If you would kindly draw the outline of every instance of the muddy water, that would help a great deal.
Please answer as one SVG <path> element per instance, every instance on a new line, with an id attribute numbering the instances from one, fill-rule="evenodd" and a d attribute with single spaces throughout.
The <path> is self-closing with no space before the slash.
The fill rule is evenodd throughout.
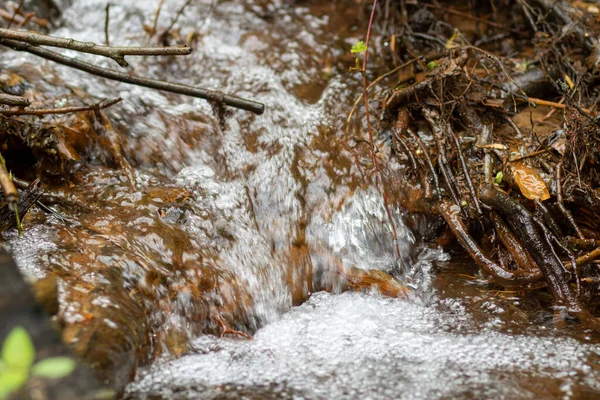
<path id="1" fill-rule="evenodd" d="M 84 92 L 100 98 L 122 96 L 125 102 L 106 112 L 121 137 L 122 150 L 136 172 L 132 183 L 100 144 L 81 144 L 82 159 L 67 183 L 52 188 L 62 199 L 53 205 L 62 218 L 35 211 L 27 218 L 24 238 L 8 235 L 22 271 L 38 276 L 54 273 L 61 279 L 61 321 L 65 325 L 64 338 L 89 360 L 96 360 L 117 377 L 116 386 L 128 382 L 137 365 L 158 357 L 150 366 L 139 368 L 126 393 L 131 398 L 449 398 L 590 398 L 600 394 L 599 339 L 577 327 L 554 328 L 551 314 L 538 311 L 549 304 L 544 296 L 499 292 L 477 279 L 471 265 L 417 239 L 437 227 L 435 221 L 417 220 L 411 233 L 399 208 L 393 210 L 403 260 L 398 260 L 379 192 L 371 182 L 366 148 L 346 139 L 345 116 L 360 91 L 358 77 L 349 73 L 348 48 L 361 36 L 366 22 L 354 2 L 222 1 L 211 11 L 211 1 L 193 1 L 180 18 L 174 36 L 193 39 L 194 54 L 184 58 L 129 58 L 133 73 L 207 87 L 265 102 L 267 111 L 261 117 L 237 110 L 221 125 L 206 102 L 96 79 L 56 65 L 29 66 L 27 72 L 39 87 L 63 88 L 56 94 L 71 100 Z M 377 294 L 344 293 L 337 271 L 340 263 L 346 267 L 375 268 L 395 274 L 416 290 L 406 300 L 387 299 Z M 155 3 L 111 0 L 110 43 L 122 45 L 148 43 L 143 25 L 152 26 Z M 64 25 L 53 33 L 102 43 L 105 0 L 75 0 L 64 11 Z M 158 24 L 159 31 L 166 28 L 184 1 L 166 0 Z M 224 325 L 256 334 L 253 341 L 216 337 Z M 82 119 L 70 121 L 69 132 L 88 132 L 95 121 Z M 15 70 L 30 57 L 11 54 L 3 60 L 4 66 Z M 399 175 L 403 172 L 390 159 L 385 168 Z M 385 160 L 390 150 L 382 139 L 380 156 Z M 108 60 L 89 58 L 103 65 L 118 68 Z"/>

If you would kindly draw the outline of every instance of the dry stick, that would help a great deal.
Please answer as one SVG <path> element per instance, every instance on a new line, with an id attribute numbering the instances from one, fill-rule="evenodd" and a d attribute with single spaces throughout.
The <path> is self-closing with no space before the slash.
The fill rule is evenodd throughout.
<path id="1" fill-rule="evenodd" d="M 458 153 L 459 159 L 463 169 L 463 173 L 465 177 L 472 201 L 474 202 L 476 210 L 479 216 L 482 216 L 482 214 L 478 199 L 474 189 L 470 173 L 461 148 L 459 140 L 457 136 L 449 124 L 445 124 L 447 125 L 447 130 L 450 134 L 452 138 Z"/>
<path id="2" fill-rule="evenodd" d="M 598 259 L 600 258 L 600 247 L 582 256 L 577 258 L 576 261 L 577 266 L 582 266 L 588 263 Z"/>
<path id="3" fill-rule="evenodd" d="M 550 111 L 543 117 L 538 120 L 540 122 L 544 122 L 554 115 L 558 109 L 559 108 L 556 108 L 552 107 Z M 565 97 L 563 97 L 559 100 L 558 104 L 563 104 L 565 100 Z"/>
<path id="4" fill-rule="evenodd" d="M 564 235 L 561 230 L 557 223 L 547 208 L 538 197 L 534 201 L 534 203 L 538 212 L 542 215 L 543 219 L 554 236 L 560 240 L 564 239 Z"/>
<path id="5" fill-rule="evenodd" d="M 24 3 L 24 0 L 21 0 L 18 6 L 15 10 L 11 19 L 8 24 L 7 28 L 10 28 L 12 25 L 17 14 L 18 14 L 22 7 Z"/>
<path id="6" fill-rule="evenodd" d="M 18 202 L 19 198 L 18 193 L 6 169 L 3 158 L 0 164 L 0 186 L 4 192 L 4 196 L 8 203 L 14 205 Z"/>
<path id="7" fill-rule="evenodd" d="M 110 8 L 111 4 L 107 3 L 105 10 L 105 22 L 104 26 L 105 40 L 105 44 L 106 46 L 110 46 L 109 37 L 109 32 L 110 12 Z"/>
<path id="8" fill-rule="evenodd" d="M 562 161 L 556 165 L 556 184 L 557 198 L 557 202 L 559 209 L 568 222 L 571 227 L 575 232 L 579 239 L 585 239 L 585 237 L 581 231 L 579 227 L 575 221 L 570 211 L 565 207 L 563 202 L 562 185 Z"/>
<path id="9" fill-rule="evenodd" d="M 4 158 L 0 154 L 0 186 L 4 192 L 4 196 L 8 204 L 8 210 L 13 211 L 15 214 L 16 222 L 19 233 L 21 236 L 21 228 L 22 230 L 18 208 L 19 196 L 14 184 L 7 170 Z"/>
<path id="10" fill-rule="evenodd" d="M 438 165 L 448 188 L 455 202 L 459 206 L 461 206 L 461 202 L 459 198 L 459 193 L 456 180 L 452 174 L 449 167 L 444 146 L 442 142 L 443 135 L 439 124 L 443 123 L 436 112 L 427 108 L 423 108 L 423 114 L 428 123 L 429 124 L 438 149 Z"/>
<path id="11" fill-rule="evenodd" d="M 398 258 L 400 259 L 401 255 L 396 228 L 390 209 L 387 197 L 387 191 L 384 183 L 380 176 L 379 168 L 375 152 L 374 137 L 371 124 L 368 101 L 368 85 L 366 73 L 369 43 L 370 39 L 371 29 L 377 4 L 377 0 L 374 0 L 369 22 L 365 44 L 366 48 L 361 72 L 363 81 L 363 97 L 367 122 L 367 129 L 369 136 L 369 141 L 371 156 L 375 171 L 376 185 L 378 185 L 381 181 L 382 191 L 382 195 L 385 209 L 391 225 L 392 229 Z"/>
<path id="12" fill-rule="evenodd" d="M 568 108 L 568 105 L 557 102 L 550 101 L 537 98 L 528 97 L 529 101 L 537 105 L 548 106 L 559 109 L 564 109 Z M 581 111 L 588 114 L 593 114 L 595 113 L 590 110 L 585 108 L 580 108 Z"/>
<path id="13" fill-rule="evenodd" d="M 432 161 L 426 148 L 424 144 L 416 132 L 409 128 L 408 127 L 407 131 L 413 138 L 417 144 L 426 160 L 428 167 L 434 181 L 436 192 L 438 197 L 441 201 L 442 195 L 441 190 L 439 182 L 439 178 L 436 172 Z"/>
<path id="14" fill-rule="evenodd" d="M 90 111 L 98 111 L 112 106 L 123 100 L 120 97 L 109 101 L 103 100 L 95 104 L 89 106 L 56 108 L 48 109 L 20 109 L 0 110 L 0 115 L 8 116 L 19 115 L 33 115 L 62 114 Z"/>
<path id="15" fill-rule="evenodd" d="M 414 58 L 410 60 L 380 76 L 368 85 L 367 90 L 369 90 L 378 83 L 382 80 L 398 71 L 403 68 L 413 63 L 418 60 L 418 58 Z M 353 115 L 358 105 L 363 98 L 363 94 L 361 93 L 356 100 L 347 118 L 346 133 L 347 134 L 349 130 L 349 126 Z"/>
<path id="16" fill-rule="evenodd" d="M 10 205 L 0 208 L 0 232 L 10 229 L 16 225 L 21 235 L 21 226 L 19 216 L 24 216 L 32 205 L 39 199 L 43 192 L 39 179 L 37 179 L 21 193 L 19 202 L 13 207 Z"/>
<path id="17" fill-rule="evenodd" d="M 568 278 L 564 266 L 556 254 L 547 235 L 543 232 L 527 209 L 504 193 L 489 186 L 484 186 L 480 192 L 480 200 L 503 216 L 515 234 L 525 246 L 540 269 L 543 273 L 548 288 L 556 303 L 566 306 L 571 311 L 577 314 L 585 310 L 568 283 Z"/>
<path id="18" fill-rule="evenodd" d="M 156 32 L 157 25 L 159 17 L 162 7 L 164 3 L 164 0 L 159 0 L 159 3 L 156 11 L 155 12 L 154 20 L 152 30 L 150 34 L 150 37 L 152 37 Z"/>
<path id="19" fill-rule="evenodd" d="M 600 247 L 600 240 L 596 239 L 583 239 L 571 237 L 567 237 L 565 240 L 566 244 L 567 244 L 572 247 L 580 249 L 585 250 L 593 249 L 597 247 Z"/>
<path id="20" fill-rule="evenodd" d="M 0 28 L 0 38 L 24 42 L 34 46 L 42 45 L 67 49 L 107 57 L 112 59 L 122 67 L 126 67 L 129 65 L 124 57 L 127 56 L 143 56 L 188 55 L 192 52 L 192 48 L 185 46 L 153 47 L 114 47 L 98 44 L 91 42 L 83 42 L 72 39 L 50 36 L 32 32 L 12 30 L 8 29 Z"/>
<path id="21" fill-rule="evenodd" d="M 449 8 L 447 8 L 437 5 L 424 3 L 423 6 L 430 8 L 440 9 L 441 10 L 448 13 L 453 14 L 460 16 L 480 22 L 482 22 L 494 27 L 498 28 L 507 29 L 508 27 L 502 24 L 482 18 L 474 16 L 470 14 Z"/>
<path id="22" fill-rule="evenodd" d="M 11 21 L 14 17 L 16 21 L 18 21 L 15 16 L 15 14 L 10 14 L 4 10 L 0 8 L 0 18 L 1 18 L 7 21 Z M 47 27 L 47 21 L 34 17 L 30 19 L 39 26 L 42 27 Z M 21 18 L 18 26 L 22 26 L 29 20 L 21 17 L 20 17 Z"/>
<path id="23" fill-rule="evenodd" d="M 401 137 L 400 136 L 396 136 L 396 138 L 402 147 L 405 154 L 409 160 L 414 173 L 418 173 L 419 170 L 414 153 L 409 147 L 405 140 Z"/>
<path id="24" fill-rule="evenodd" d="M 484 180 L 486 184 L 492 184 L 493 162 L 490 150 L 484 147 L 484 162 L 483 166 L 484 176 Z M 484 125 L 482 129 L 480 134 L 479 141 L 482 145 L 488 145 L 491 139 L 491 129 Z"/>
<path id="25" fill-rule="evenodd" d="M 543 275 L 539 269 L 520 271 L 510 271 L 506 270 L 485 255 L 482 250 L 469 233 L 460 215 L 461 211 L 460 207 L 447 200 L 439 201 L 435 207 L 435 211 L 444 218 L 449 227 L 463 248 L 468 252 L 471 257 L 477 264 L 481 268 L 493 277 L 493 280 L 505 286 L 517 286 L 537 283 L 544 279 Z"/>
<path id="26" fill-rule="evenodd" d="M 541 230 L 542 231 L 547 242 L 550 246 L 554 257 L 558 260 L 560 260 L 557 253 L 552 245 L 554 243 L 568 256 L 570 261 L 571 269 L 573 271 L 576 284 L 577 296 L 580 296 L 580 280 L 576 262 L 575 257 L 571 251 L 565 247 L 555 235 L 544 224 L 539 218 L 535 217 L 534 216 L 534 220 Z M 569 268 L 565 267 L 565 271 Z"/>
<path id="27" fill-rule="evenodd" d="M 490 215 L 494 228 L 501 242 L 511 255 L 519 267 L 524 270 L 538 270 L 537 266 L 529 253 L 508 227 L 497 213 L 492 211 Z"/>
<path id="28" fill-rule="evenodd" d="M 163 37 L 169 33 L 177 22 L 180 17 L 183 13 L 185 9 L 191 2 L 191 0 L 187 0 L 184 4 L 179 10 L 169 26 L 161 35 Z M 212 3 L 211 5 L 211 11 L 212 9 Z"/>
<path id="29" fill-rule="evenodd" d="M 548 148 L 536 151 L 523 155 L 519 156 L 509 159 L 509 162 L 514 162 L 521 161 L 521 160 L 537 156 L 551 151 L 553 149 L 549 148 Z"/>
<path id="30" fill-rule="evenodd" d="M 0 93 L 0 104 L 4 105 L 15 106 L 23 107 L 28 106 L 30 105 L 30 101 L 27 98 L 19 96 L 11 95 L 4 93 Z"/>
<path id="31" fill-rule="evenodd" d="M 191 86 L 135 76 L 131 76 L 126 73 L 110 69 L 100 67 L 80 60 L 70 58 L 55 52 L 35 46 L 23 42 L 5 39 L 0 39 L 0 44 L 13 48 L 14 50 L 25 51 L 55 62 L 84 71 L 88 73 L 108 79 L 158 90 L 163 90 L 165 91 L 203 99 L 214 102 L 221 102 L 229 106 L 249 111 L 259 115 L 264 112 L 264 104 L 234 96 L 226 95 L 219 91 L 208 90 Z"/>

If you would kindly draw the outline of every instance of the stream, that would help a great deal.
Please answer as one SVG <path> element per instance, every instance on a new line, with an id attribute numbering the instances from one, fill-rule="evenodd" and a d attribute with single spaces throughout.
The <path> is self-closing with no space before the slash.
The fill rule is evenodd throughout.
<path id="1" fill-rule="evenodd" d="M 106 111 L 134 173 L 133 184 L 115 159 L 98 144 L 87 147 L 71 178 L 66 201 L 55 205 L 58 217 L 34 208 L 27 217 L 22 239 L 14 231 L 5 234 L 19 266 L 24 274 L 41 278 L 50 272 L 58 275 L 63 338 L 88 359 L 98 357 L 129 399 L 395 399 L 587 399 L 600 397 L 600 337 L 579 326 L 555 327 L 548 294 L 502 292 L 487 284 L 464 254 L 425 241 L 440 227 L 439 219 L 407 214 L 397 207 L 392 210 L 401 256 L 399 260 L 380 191 L 369 172 L 368 146 L 351 146 L 345 131 L 348 112 L 362 90 L 360 75 L 347 71 L 354 61 L 348 49 L 365 34 L 367 21 L 358 3 L 349 1 L 193 0 L 172 29 L 173 44 L 192 38 L 193 54 L 185 57 L 128 57 L 131 73 L 213 89 L 265 103 L 267 109 L 261 117 L 236 109 L 220 123 L 208 102 L 104 80 L 16 52 L 2 54 L 1 67 L 19 73 L 54 100 L 74 100 L 86 93 L 96 99 L 121 97 L 125 100 Z M 152 26 L 158 1 L 111 0 L 109 31 L 112 45 L 145 45 L 149 40 L 143 28 Z M 103 43 L 106 0 L 63 0 L 63 24 L 51 34 Z M 339 266 L 387 271 L 414 289 L 406 299 L 388 298 L 374 291 L 347 291 L 338 271 Z M 186 1 L 166 0 L 157 23 L 158 33 L 166 29 Z M 388 139 L 377 137 L 379 156 L 390 174 L 404 173 L 391 156 Z M 251 341 L 232 335 L 222 337 L 218 322 L 254 335 Z M 73 119 L 68 126 L 77 133 L 88 132 L 93 122 Z M 118 70 L 113 61 L 91 56 L 81 58 Z"/>

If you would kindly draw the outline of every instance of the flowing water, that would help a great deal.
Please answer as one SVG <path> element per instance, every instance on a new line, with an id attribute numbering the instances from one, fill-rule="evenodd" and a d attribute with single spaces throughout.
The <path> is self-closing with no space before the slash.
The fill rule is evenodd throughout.
<path id="1" fill-rule="evenodd" d="M 508 398 L 592 398 L 600 396 L 600 338 L 578 327 L 554 328 L 546 296 L 495 291 L 478 278 L 469 262 L 421 241 L 440 225 L 437 220 L 404 215 L 401 209 L 392 209 L 402 257 L 399 261 L 379 189 L 371 181 L 367 146 L 350 146 L 344 120 L 361 89 L 358 75 L 347 71 L 353 60 L 347 49 L 362 36 L 367 23 L 357 1 L 194 1 L 189 4 L 171 32 L 179 42 L 191 37 L 195 51 L 188 57 L 130 59 L 132 73 L 220 90 L 266 103 L 266 112 L 260 116 L 236 110 L 220 124 L 207 102 L 102 80 L 20 54 L 7 54 L 1 64 L 7 69 L 23 73 L 40 91 L 45 87 L 56 99 L 75 100 L 86 92 L 98 98 L 122 96 L 125 100 L 107 112 L 136 175 L 132 183 L 123 169 L 103 166 L 118 163 L 98 142 L 87 143 L 83 161 L 77 166 L 69 189 L 60 188 L 63 198 L 55 207 L 62 217 L 50 216 L 36 209 L 28 217 L 23 239 L 7 233 L 18 264 L 25 273 L 42 277 L 50 271 L 60 277 L 61 312 L 67 339 L 84 354 L 87 347 L 108 354 L 111 371 L 127 382 L 136 363 L 156 357 L 150 365 L 138 369 L 134 381 L 125 389 L 128 398 L 375 398 Z M 111 0 L 110 37 L 113 45 L 146 45 L 158 2 Z M 345 292 L 338 265 L 380 270 L 395 274 L 415 290 L 406 299 L 388 299 L 376 293 Z M 52 34 L 103 43 L 105 0 L 74 0 L 64 6 L 64 24 Z M 168 27 L 185 0 L 166 0 L 157 23 L 159 33 Z M 220 323 L 255 333 L 253 341 L 204 334 L 219 332 Z M 403 174 L 391 158 L 385 138 L 380 138 L 378 155 L 392 174 Z M 71 120 L 69 130 L 88 133 L 94 121 Z M 96 63 L 117 69 L 113 61 L 90 57 Z M 366 135 L 359 129 L 349 135 Z"/>

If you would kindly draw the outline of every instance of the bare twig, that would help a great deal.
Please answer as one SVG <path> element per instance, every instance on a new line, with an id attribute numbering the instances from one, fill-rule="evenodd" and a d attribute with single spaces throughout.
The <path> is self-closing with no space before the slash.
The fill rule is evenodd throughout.
<path id="1" fill-rule="evenodd" d="M 4 93 L 0 93 L 0 104 L 4 105 L 15 106 L 24 107 L 29 105 L 30 103 L 29 99 L 28 99 L 24 97 L 11 95 Z"/>
<path id="2" fill-rule="evenodd" d="M 370 152 L 375 172 L 376 184 L 382 183 L 382 194 L 384 205 L 392 230 L 394 238 L 395 246 L 398 258 L 400 259 L 401 255 L 395 223 L 392 216 L 387 197 L 387 190 L 381 178 L 378 164 L 375 152 L 374 137 L 370 119 L 368 93 L 368 85 L 366 72 L 368 57 L 368 49 L 373 21 L 377 4 L 377 0 L 374 0 L 371 13 L 365 42 L 366 46 L 361 73 L 363 82 L 363 96 L 367 125 L 367 129 L 369 137 Z"/>
<path id="3" fill-rule="evenodd" d="M 18 229 L 20 237 L 22 232 L 22 228 L 20 220 L 20 216 L 18 208 L 19 196 L 11 177 L 7 170 L 6 165 L 4 158 L 0 154 L 0 187 L 2 188 L 7 204 L 7 210 L 14 212 L 15 216 L 16 225 Z"/>
<path id="4" fill-rule="evenodd" d="M 400 70 L 401 69 L 410 65 L 416 61 L 418 61 L 418 58 L 414 58 L 385 73 L 377 78 L 367 86 L 367 91 L 369 90 L 378 83 L 382 80 Z M 354 113 L 358 105 L 363 98 L 363 94 L 361 93 L 356 100 L 347 118 L 346 133 L 348 133 L 351 120 Z"/>
<path id="5" fill-rule="evenodd" d="M 24 3 L 24 0 L 21 0 L 18 6 L 15 10 L 11 19 L 8 24 L 7 28 L 10 28 L 12 25 L 14 21 L 17 14 L 18 14 L 22 7 Z"/>
<path id="6" fill-rule="evenodd" d="M 159 3 L 156 11 L 155 12 L 153 25 L 152 29 L 150 33 L 150 38 L 156 34 L 156 30 L 160 13 L 162 9 L 163 3 L 164 5 L 164 0 L 159 0 Z"/>
<path id="7" fill-rule="evenodd" d="M 153 47 L 114 47 L 88 42 L 77 41 L 73 39 L 57 37 L 45 35 L 33 32 L 22 31 L 0 28 L 0 38 L 24 42 L 34 46 L 42 45 L 68 49 L 86 53 L 104 56 L 112 59 L 122 67 L 126 67 L 129 65 L 124 57 L 127 56 L 145 56 L 150 55 L 154 56 L 175 55 L 188 55 L 192 52 L 192 48 L 185 46 Z"/>
<path id="8" fill-rule="evenodd" d="M 173 28 L 184 11 L 187 6 L 191 3 L 191 0 L 187 0 L 184 4 L 178 11 L 176 15 L 169 26 L 169 27 L 159 36 L 164 37 L 169 34 L 169 33 Z M 212 6 L 211 4 L 211 8 L 212 10 Z"/>
<path id="9" fill-rule="evenodd" d="M 215 102 L 221 102 L 226 105 L 237 108 L 249 111 L 259 115 L 264 112 L 264 104 L 221 93 L 223 92 L 204 89 L 181 84 L 134 76 L 118 71 L 101 67 L 79 60 L 70 58 L 55 52 L 19 41 L 4 39 L 0 39 L 0 44 L 7 46 L 19 51 L 25 51 L 55 62 L 93 74 L 107 79 L 114 80 L 126 83 L 193 97 L 200 98 Z"/>
<path id="10" fill-rule="evenodd" d="M 117 98 L 109 101 L 103 100 L 95 104 L 89 106 L 73 107 L 68 107 L 45 109 L 18 109 L 0 110 L 0 115 L 8 116 L 19 115 L 38 115 L 38 116 L 50 114 L 65 114 L 70 113 L 101 110 L 107 108 L 120 102 L 123 98 Z"/>
<path id="11" fill-rule="evenodd" d="M 582 256 L 577 258 L 576 261 L 577 266 L 582 266 L 592 261 L 596 260 L 600 258 L 600 247 Z"/>
<path id="12" fill-rule="evenodd" d="M 48 21 L 44 19 L 36 18 L 34 15 L 30 14 L 25 18 L 21 16 L 16 17 L 14 13 L 12 14 L 0 8 L 0 18 L 1 18 L 7 21 L 11 21 L 14 17 L 14 22 L 18 22 L 18 26 L 22 26 L 26 24 L 30 20 L 37 24 L 37 25 L 43 28 L 48 27 Z"/>
<path id="13" fill-rule="evenodd" d="M 105 10 L 105 22 L 104 26 L 105 40 L 105 45 L 110 47 L 109 34 L 110 12 L 110 8 L 111 4 L 107 3 Z"/>
<path id="14" fill-rule="evenodd" d="M 557 164 L 555 168 L 556 174 L 556 182 L 557 204 L 559 209 L 569 224 L 576 234 L 579 239 L 586 239 L 573 217 L 570 211 L 565 207 L 563 202 L 562 183 L 562 168 L 563 164 L 562 161 Z"/>
<path id="15" fill-rule="evenodd" d="M 16 205 L 19 199 L 18 193 L 10 177 L 5 165 L 3 156 L 0 160 L 0 186 L 3 190 L 4 196 L 7 202 L 12 205 Z"/>
<path id="16" fill-rule="evenodd" d="M 451 124 L 446 124 L 446 130 L 450 135 L 455 146 L 459 157 L 460 164 L 461 164 L 469 192 L 473 201 L 478 215 L 482 217 L 482 214 L 478 199 L 474 188 L 468 166 L 461 148 L 460 142 L 457 136 L 450 125 Z"/>
<path id="17" fill-rule="evenodd" d="M 548 148 L 536 151 L 523 155 L 512 158 L 508 161 L 512 162 L 515 162 L 540 155 L 551 151 L 553 149 L 549 148 Z"/>
<path id="18" fill-rule="evenodd" d="M 557 102 L 550 101 L 531 97 L 527 99 L 532 103 L 537 104 L 535 105 L 547 106 L 559 109 L 565 109 L 569 107 L 568 105 Z M 591 114 L 595 114 L 594 112 L 590 110 L 585 108 L 580 108 L 583 113 Z"/>

